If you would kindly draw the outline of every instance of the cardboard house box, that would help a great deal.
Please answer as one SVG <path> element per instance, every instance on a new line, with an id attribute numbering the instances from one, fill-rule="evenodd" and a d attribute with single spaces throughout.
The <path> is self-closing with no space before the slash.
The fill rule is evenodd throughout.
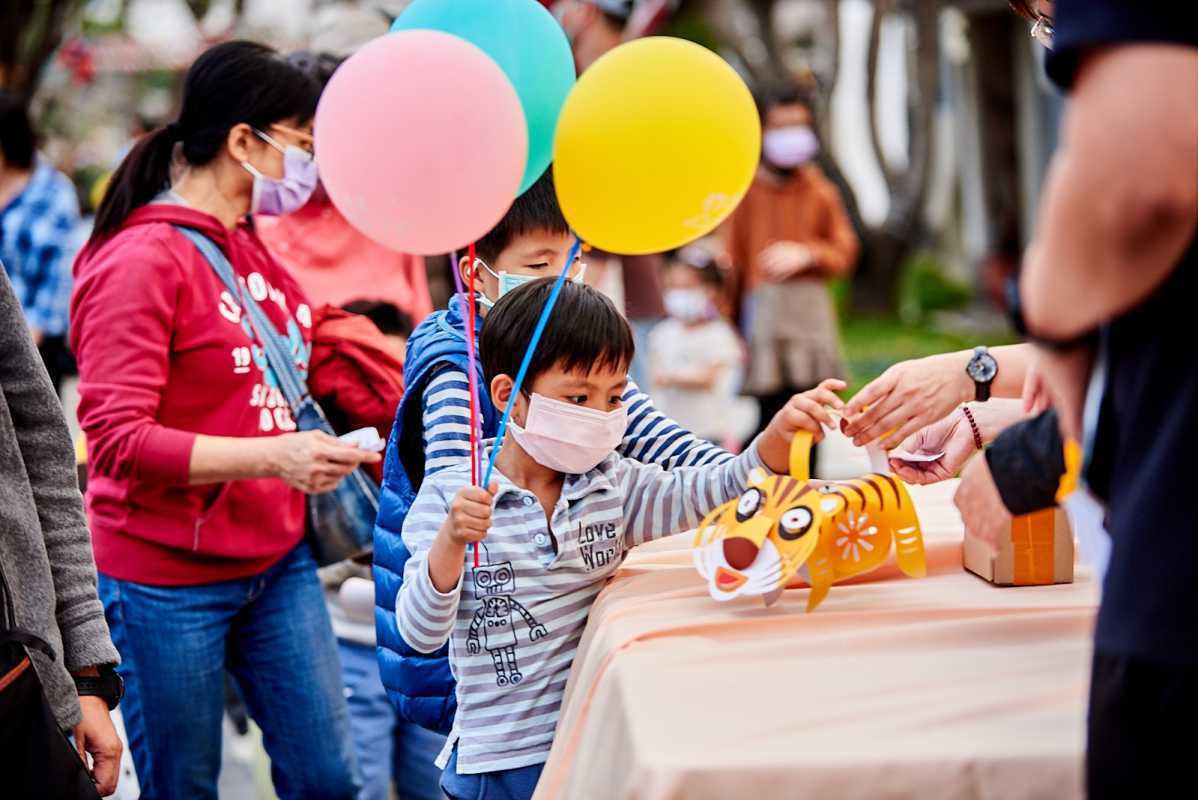
<path id="1" fill-rule="evenodd" d="M 1073 582 L 1074 569 L 1074 540 L 1067 516 L 1062 509 L 1048 509 L 1012 519 L 1010 536 L 1000 537 L 997 554 L 993 553 L 987 544 L 976 537 L 967 529 L 965 533 L 963 556 L 964 567 L 984 579 L 998 586 L 1042 585 Z"/>

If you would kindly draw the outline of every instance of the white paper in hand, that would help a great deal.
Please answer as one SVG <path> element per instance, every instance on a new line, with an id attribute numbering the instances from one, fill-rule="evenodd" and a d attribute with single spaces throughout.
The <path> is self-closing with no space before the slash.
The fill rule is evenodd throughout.
<path id="1" fill-rule="evenodd" d="M 365 427 L 338 437 L 340 441 L 348 445 L 356 446 L 360 449 L 372 452 L 382 452 L 386 446 L 385 440 L 381 439 L 376 428 L 372 427 Z"/>
<path id="2" fill-rule="evenodd" d="M 896 450 L 889 454 L 890 458 L 910 463 L 929 463 L 939 460 L 944 457 L 945 452 L 933 453 L 910 453 L 906 451 Z"/>

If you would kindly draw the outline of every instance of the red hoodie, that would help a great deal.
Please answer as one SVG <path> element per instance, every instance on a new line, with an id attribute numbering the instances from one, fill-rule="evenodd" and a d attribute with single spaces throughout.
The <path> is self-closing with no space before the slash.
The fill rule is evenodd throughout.
<path id="1" fill-rule="evenodd" d="M 195 246 L 172 226 L 179 224 L 198 229 L 219 245 L 280 332 L 304 343 L 296 348 L 306 366 L 310 353 L 312 312 L 302 291 L 245 224 L 231 233 L 213 216 L 181 206 L 154 204 L 135 210 L 120 231 L 96 247 L 88 246 L 77 260 L 71 308 L 71 338 L 81 374 L 79 419 L 88 443 L 87 507 L 98 570 L 115 578 L 157 585 L 192 585 L 249 576 L 264 571 L 298 543 L 304 531 L 304 496 L 278 479 L 241 480 L 203 486 L 188 486 L 191 452 L 197 434 L 230 437 L 272 436 L 296 430 L 291 415 L 242 314 L 239 306 Z"/>

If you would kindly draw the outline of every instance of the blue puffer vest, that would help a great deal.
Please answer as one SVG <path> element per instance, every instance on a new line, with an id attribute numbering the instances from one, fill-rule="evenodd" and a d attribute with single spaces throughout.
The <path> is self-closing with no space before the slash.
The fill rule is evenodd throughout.
<path id="1" fill-rule="evenodd" d="M 411 649 L 399 634 L 395 613 L 395 602 L 409 554 L 401 538 L 402 525 L 424 477 L 422 398 L 433 369 L 447 363 L 467 372 L 468 361 L 463 319 L 466 309 L 461 295 L 451 298 L 448 310 L 433 313 L 416 328 L 409 340 L 404 368 L 405 390 L 387 448 L 379 512 L 375 528 L 373 569 L 376 595 L 375 617 L 381 680 L 393 705 L 403 718 L 431 730 L 448 735 L 456 712 L 455 682 L 449 667 L 447 646 L 430 656 Z M 485 392 L 480 392 L 483 438 L 494 437 L 498 427 L 499 415 Z M 477 373 L 480 387 L 484 382 L 480 368 Z M 481 317 L 477 318 L 476 331 L 481 329 Z"/>

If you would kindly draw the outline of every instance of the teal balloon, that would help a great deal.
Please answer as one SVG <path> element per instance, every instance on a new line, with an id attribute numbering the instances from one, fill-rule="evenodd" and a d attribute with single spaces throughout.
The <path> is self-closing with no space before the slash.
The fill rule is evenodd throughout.
<path id="1" fill-rule="evenodd" d="M 522 193 L 545 172 L 552 160 L 555 130 L 560 111 L 575 82 L 575 67 L 569 41 L 555 18 L 537 0 L 415 0 L 395 21 L 391 30 L 431 29 L 453 34 L 470 42 L 488 54 L 500 67 L 511 81 L 521 101 L 527 124 L 529 149 L 525 173 L 518 192 Z M 478 120 L 480 135 L 485 135 L 486 120 Z"/>

